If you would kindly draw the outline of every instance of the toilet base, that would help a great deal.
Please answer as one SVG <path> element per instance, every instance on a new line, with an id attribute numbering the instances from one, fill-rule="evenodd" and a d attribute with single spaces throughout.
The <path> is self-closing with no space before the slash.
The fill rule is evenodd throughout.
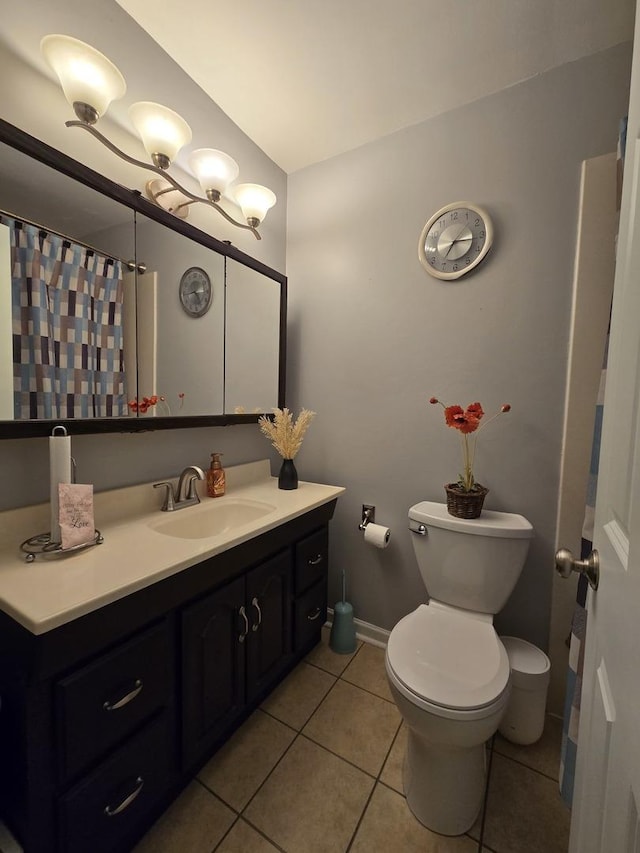
<path id="1" fill-rule="evenodd" d="M 429 829 L 437 833 L 451 836 L 462 835 L 473 826 L 482 808 L 486 779 L 486 748 L 484 743 L 473 747 L 462 748 L 437 746 L 422 739 L 409 728 L 403 775 L 404 787 L 408 806 L 416 818 Z"/>

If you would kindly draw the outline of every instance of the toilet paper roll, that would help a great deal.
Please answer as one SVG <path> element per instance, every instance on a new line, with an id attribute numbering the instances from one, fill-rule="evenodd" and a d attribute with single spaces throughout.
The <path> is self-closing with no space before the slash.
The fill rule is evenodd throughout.
<path id="1" fill-rule="evenodd" d="M 364 536 L 365 542 L 383 550 L 388 546 L 390 537 L 390 530 L 388 527 L 370 522 L 365 526 Z"/>
<path id="2" fill-rule="evenodd" d="M 67 484 L 71 482 L 71 437 L 65 434 L 57 434 L 55 430 L 62 430 L 62 427 L 56 427 L 49 439 L 50 500 L 50 537 L 52 542 L 61 543 L 61 533 L 59 521 L 59 502 L 58 485 L 62 483 Z"/>

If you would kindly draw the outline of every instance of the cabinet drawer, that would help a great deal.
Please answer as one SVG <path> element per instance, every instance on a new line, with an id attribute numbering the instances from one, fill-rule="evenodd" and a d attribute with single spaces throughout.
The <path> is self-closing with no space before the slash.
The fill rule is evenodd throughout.
<path id="1" fill-rule="evenodd" d="M 328 529 L 325 527 L 298 542 L 295 548 L 295 587 L 296 595 L 302 592 L 322 578 L 326 576 L 328 565 Z"/>
<path id="2" fill-rule="evenodd" d="M 317 636 L 327 617 L 327 591 L 326 578 L 322 580 L 302 595 L 295 603 L 294 630 L 295 652 L 302 650 L 312 643 L 313 638 Z"/>
<path id="3" fill-rule="evenodd" d="M 148 717 L 171 701 L 172 683 L 172 660 L 168 622 L 163 622 L 143 632 L 57 683 L 55 690 L 58 743 L 61 778 L 67 779 L 77 775 L 127 736 Z"/>
<path id="4" fill-rule="evenodd" d="M 171 728 L 167 711 L 157 717 L 91 774 L 59 800 L 59 812 L 61 835 L 61 849 L 68 853 L 111 853 L 131 847 L 130 841 L 166 791 L 172 765 Z"/>

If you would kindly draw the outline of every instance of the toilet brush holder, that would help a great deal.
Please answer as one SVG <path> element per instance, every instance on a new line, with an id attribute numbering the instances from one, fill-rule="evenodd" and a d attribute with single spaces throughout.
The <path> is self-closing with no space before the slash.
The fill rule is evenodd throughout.
<path id="1" fill-rule="evenodd" d="M 329 646 L 335 652 L 341 654 L 351 654 L 356 651 L 356 636 L 352 605 L 348 602 L 344 601 L 340 601 L 335 604 Z"/>

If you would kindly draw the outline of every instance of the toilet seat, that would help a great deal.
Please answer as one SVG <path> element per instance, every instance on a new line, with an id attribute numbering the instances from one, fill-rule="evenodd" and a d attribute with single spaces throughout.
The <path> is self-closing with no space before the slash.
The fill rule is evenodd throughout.
<path id="1" fill-rule="evenodd" d="M 485 615 L 459 610 L 432 600 L 428 605 L 422 605 L 402 619 L 391 632 L 387 647 L 387 664 L 403 693 L 419 706 L 436 706 L 444 711 L 465 712 L 479 711 L 495 704 L 509 688 L 510 669 L 508 656 L 494 629 L 491 619 Z"/>

